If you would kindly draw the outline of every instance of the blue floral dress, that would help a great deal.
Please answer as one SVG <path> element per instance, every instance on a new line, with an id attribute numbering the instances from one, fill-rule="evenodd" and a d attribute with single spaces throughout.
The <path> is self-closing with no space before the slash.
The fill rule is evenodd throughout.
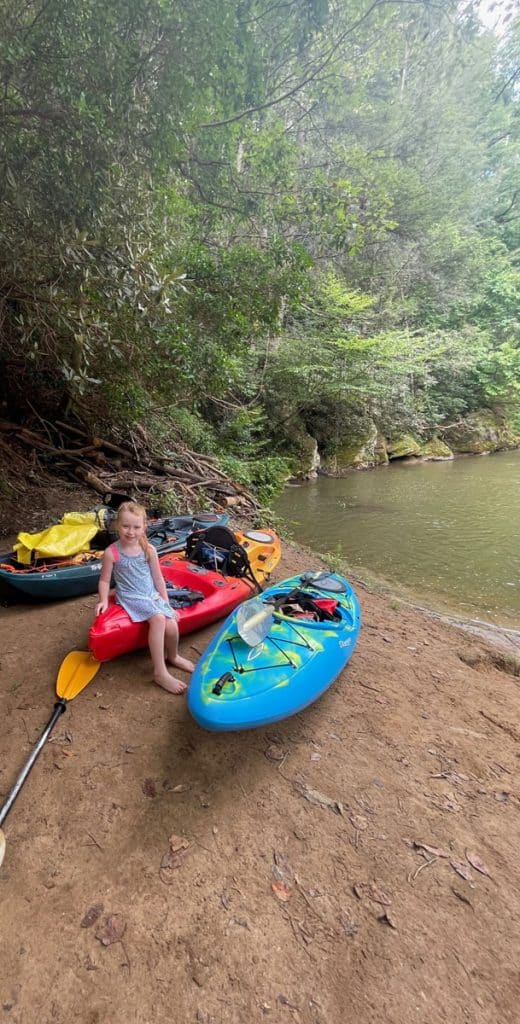
<path id="1" fill-rule="evenodd" d="M 137 555 L 124 554 L 118 542 L 110 546 L 114 559 L 113 570 L 116 592 L 115 601 L 124 608 L 133 622 L 139 622 L 147 620 L 157 614 L 162 614 L 168 618 L 176 617 L 174 611 L 158 592 L 155 586 L 148 561 L 142 549 Z"/>

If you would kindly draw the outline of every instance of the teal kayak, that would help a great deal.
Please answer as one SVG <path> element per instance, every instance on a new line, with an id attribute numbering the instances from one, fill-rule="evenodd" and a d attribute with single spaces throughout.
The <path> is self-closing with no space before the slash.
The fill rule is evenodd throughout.
<path id="1" fill-rule="evenodd" d="M 24 596 L 32 601 L 61 600 L 97 592 L 101 569 L 103 549 L 116 538 L 105 531 L 95 536 L 91 544 L 94 549 L 70 558 L 49 558 L 41 559 L 31 566 L 18 561 L 12 551 L 0 555 L 0 585 L 7 598 Z M 192 532 L 215 525 L 225 525 L 229 519 L 228 513 L 201 512 L 193 515 L 183 515 L 148 521 L 147 537 L 160 556 L 185 549 L 187 538 Z"/>
<path id="2" fill-rule="evenodd" d="M 342 671 L 355 649 L 360 627 L 360 610 L 356 594 L 346 579 L 334 573 L 306 573 L 274 585 L 230 615 L 212 641 L 196 666 L 188 690 L 188 709 L 198 723 L 209 731 L 227 731 L 254 728 L 276 722 L 300 711 L 313 702 L 329 687 Z M 256 622 L 267 619 L 266 636 L 256 637 Z M 249 631 L 248 642 L 243 637 Z"/>

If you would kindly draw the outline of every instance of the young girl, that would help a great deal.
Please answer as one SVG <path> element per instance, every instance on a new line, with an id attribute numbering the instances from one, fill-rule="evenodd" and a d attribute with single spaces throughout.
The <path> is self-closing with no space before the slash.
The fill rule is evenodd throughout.
<path id="1" fill-rule="evenodd" d="M 126 610 L 132 621 L 149 621 L 148 642 L 153 664 L 155 682 L 171 693 L 179 694 L 186 690 L 187 684 L 169 673 L 166 664 L 166 660 L 172 665 L 188 672 L 194 671 L 194 664 L 178 654 L 179 633 L 175 615 L 168 602 L 165 581 L 161 573 L 157 552 L 146 540 L 146 510 L 132 500 L 120 504 L 115 522 L 119 537 L 119 541 L 109 546 L 104 553 L 98 589 L 99 601 L 96 607 L 96 616 L 108 609 L 108 597 L 112 572 L 115 578 L 116 602 Z"/>

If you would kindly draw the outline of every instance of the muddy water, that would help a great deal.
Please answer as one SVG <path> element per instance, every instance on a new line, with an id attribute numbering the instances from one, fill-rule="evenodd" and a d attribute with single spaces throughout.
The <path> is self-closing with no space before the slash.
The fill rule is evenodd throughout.
<path id="1" fill-rule="evenodd" d="M 409 595 L 438 609 L 518 628 L 520 624 L 520 451 L 478 457 L 464 457 L 448 463 L 395 463 L 378 470 L 352 473 L 342 480 L 323 477 L 311 482 L 287 487 L 274 508 L 289 526 L 293 538 L 320 551 L 340 554 L 350 567 L 365 567 Z"/>

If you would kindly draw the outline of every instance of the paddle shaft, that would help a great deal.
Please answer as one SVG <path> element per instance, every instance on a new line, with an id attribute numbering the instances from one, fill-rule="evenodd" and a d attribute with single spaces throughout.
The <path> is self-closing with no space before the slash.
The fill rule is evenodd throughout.
<path id="1" fill-rule="evenodd" d="M 306 583 L 295 588 L 289 592 L 277 598 L 272 602 L 266 604 L 265 608 L 253 615 L 247 623 L 249 627 L 255 626 L 271 616 L 278 608 L 294 599 L 304 588 Z"/>
<path id="2" fill-rule="evenodd" d="M 0 826 L 3 824 L 23 785 L 56 723 L 66 709 L 67 701 L 63 698 L 55 703 L 53 713 L 24 766 L 0 809 Z"/>

